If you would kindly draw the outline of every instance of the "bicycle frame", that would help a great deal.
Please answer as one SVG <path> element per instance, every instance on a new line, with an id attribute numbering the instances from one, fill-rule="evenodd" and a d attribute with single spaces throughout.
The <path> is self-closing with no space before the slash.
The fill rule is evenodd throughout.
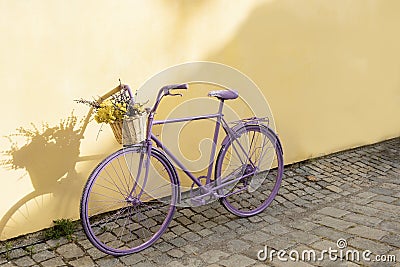
<path id="1" fill-rule="evenodd" d="M 193 175 L 184 165 L 180 160 L 176 158 L 174 154 L 158 139 L 151 131 L 153 125 L 159 125 L 171 123 L 184 122 L 189 121 L 209 119 L 216 118 L 216 122 L 215 127 L 209 162 L 206 179 L 206 184 L 209 184 L 211 180 L 211 177 L 214 164 L 214 159 L 216 151 L 217 141 L 219 136 L 219 132 L 223 118 L 222 109 L 225 101 L 221 100 L 219 107 L 218 113 L 214 114 L 203 115 L 190 117 L 170 119 L 164 120 L 154 120 L 154 117 L 150 115 L 148 121 L 150 133 L 147 138 L 148 141 L 153 140 L 157 146 L 163 150 L 167 155 L 187 176 L 195 183 L 199 186 L 202 186 L 200 180 Z M 151 146 L 151 142 L 147 143 Z M 226 132 L 226 127 L 223 127 L 225 130 Z"/>
<path id="2" fill-rule="evenodd" d="M 164 151 L 168 158 L 172 160 L 197 186 L 202 187 L 204 186 L 199 179 L 194 176 L 184 165 L 152 132 L 153 125 L 161 125 L 166 124 L 191 121 L 209 119 L 216 119 L 214 133 L 206 179 L 206 185 L 210 184 L 213 169 L 217 143 L 221 126 L 228 135 L 234 136 L 234 132 L 229 127 L 223 117 L 224 116 L 222 112 L 224 104 L 224 100 L 220 98 L 219 108 L 217 113 L 189 117 L 177 118 L 162 120 L 156 120 L 154 119 L 156 111 L 163 97 L 169 95 L 175 96 L 180 94 L 170 94 L 169 91 L 175 88 L 166 89 L 163 87 L 159 92 L 155 103 L 148 116 L 146 138 L 144 142 L 146 149 L 147 160 L 145 162 L 145 167 L 144 186 L 147 182 L 148 176 L 148 164 L 150 164 L 150 156 L 152 147 L 154 142 L 156 146 Z M 215 191 L 225 186 L 252 175 L 255 173 L 253 172 L 214 187 L 210 190 L 205 187 L 206 193 L 199 197 L 215 194 Z M 143 162 L 143 154 L 140 159 L 137 177 L 139 177 L 142 170 Z M 250 165 L 252 163 L 244 149 L 239 142 L 239 147 L 245 154 L 246 160 L 250 160 Z M 133 97 L 132 91 L 126 84 L 125 86 L 130 96 Z M 136 185 L 136 181 L 131 193 L 131 195 Z M 140 192 L 138 196 L 139 197 L 144 192 Z"/>

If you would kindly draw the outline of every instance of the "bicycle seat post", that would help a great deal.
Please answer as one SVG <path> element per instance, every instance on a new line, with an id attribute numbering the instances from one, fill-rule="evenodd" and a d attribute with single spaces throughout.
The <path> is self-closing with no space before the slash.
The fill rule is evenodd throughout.
<path id="1" fill-rule="evenodd" d="M 220 99 L 220 101 L 218 113 L 219 117 L 218 115 L 214 132 L 213 143 L 210 155 L 209 165 L 208 169 L 206 182 L 207 184 L 210 183 L 211 179 L 212 172 L 214 159 L 216 151 L 216 146 L 217 144 L 220 127 L 223 114 L 222 113 L 223 108 L 224 104 L 224 99 Z"/>

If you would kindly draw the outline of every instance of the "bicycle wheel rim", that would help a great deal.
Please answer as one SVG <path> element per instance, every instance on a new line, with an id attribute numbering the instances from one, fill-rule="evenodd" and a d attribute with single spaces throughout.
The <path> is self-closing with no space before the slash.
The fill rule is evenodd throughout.
<path id="1" fill-rule="evenodd" d="M 174 172 L 169 163 L 160 153 L 153 150 L 151 154 L 151 160 L 162 166 L 166 176 L 162 178 L 168 179 L 165 183 L 170 189 L 170 196 L 165 196 L 163 200 L 153 199 L 148 198 L 150 195 L 146 190 L 140 187 L 145 185 L 135 185 L 139 190 L 143 189 L 142 197 L 146 197 L 145 202 L 134 207 L 134 204 L 119 200 L 117 207 L 106 207 L 105 212 L 100 213 L 92 211 L 98 207 L 91 205 L 95 201 L 104 201 L 104 193 L 100 198 L 91 198 L 96 187 L 96 183 L 104 169 L 112 163 L 115 165 L 118 160 L 118 167 L 123 162 L 127 162 L 127 154 L 134 153 L 139 156 L 140 148 L 134 147 L 122 149 L 111 155 L 106 159 L 94 170 L 89 179 L 85 188 L 81 204 L 81 217 L 84 230 L 88 238 L 96 248 L 104 252 L 116 256 L 124 255 L 140 251 L 148 247 L 158 240 L 161 235 L 167 228 L 173 216 L 177 199 L 177 188 L 175 184 L 175 179 Z M 111 194 L 113 199 L 118 195 L 121 195 L 121 187 Z M 111 216 L 112 221 L 108 219 L 104 220 L 101 216 Z M 164 207 L 161 211 L 155 204 L 159 204 Z M 95 215 L 89 215 L 90 210 Z M 112 183 L 119 183 L 115 179 Z M 130 183 L 131 190 L 134 183 Z M 153 191 L 152 197 L 156 197 Z M 148 166 L 152 166 L 153 162 Z"/>
<path id="2" fill-rule="evenodd" d="M 283 158 L 278 139 L 274 133 L 270 129 L 265 126 L 259 125 L 245 125 L 237 131 L 238 135 L 242 136 L 247 133 L 254 132 L 264 135 L 268 140 L 269 148 L 275 159 L 271 162 L 270 167 L 275 167 L 260 171 L 256 174 L 266 176 L 260 179 L 259 183 L 251 193 L 249 189 L 240 190 L 237 187 L 241 186 L 239 182 L 233 184 L 231 188 L 220 191 L 220 194 L 226 196 L 221 198 L 221 202 L 226 209 L 237 216 L 243 217 L 247 217 L 255 215 L 266 209 L 271 203 L 278 192 L 281 183 L 283 172 Z M 235 141 L 231 138 L 221 149 L 217 159 L 216 168 L 216 177 L 224 177 L 224 165 L 229 153 L 228 151 L 232 150 L 232 143 Z M 224 178 L 216 178 L 219 184 L 223 181 Z M 243 175 L 242 169 L 239 175 Z"/>

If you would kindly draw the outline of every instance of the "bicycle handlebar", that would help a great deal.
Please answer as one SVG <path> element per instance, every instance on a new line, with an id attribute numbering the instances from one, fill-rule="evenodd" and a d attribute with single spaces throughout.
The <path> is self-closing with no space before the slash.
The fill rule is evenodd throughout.
<path id="1" fill-rule="evenodd" d="M 170 90 L 181 89 L 188 89 L 188 85 L 186 83 L 184 84 L 177 84 L 167 85 L 163 87 L 162 88 L 163 91 L 165 92 Z"/>
<path id="2" fill-rule="evenodd" d="M 157 96 L 156 101 L 152 109 L 151 110 L 152 113 L 155 112 L 160 102 L 164 95 L 165 96 L 169 95 L 173 96 L 182 95 L 180 94 L 172 94 L 169 92 L 170 90 L 181 89 L 188 89 L 188 84 L 184 83 L 186 84 L 175 84 L 163 86 L 160 90 Z"/>

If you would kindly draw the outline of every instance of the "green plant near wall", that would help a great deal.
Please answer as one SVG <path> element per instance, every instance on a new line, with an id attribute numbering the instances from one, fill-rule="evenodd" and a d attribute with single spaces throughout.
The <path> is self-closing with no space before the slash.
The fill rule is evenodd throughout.
<path id="1" fill-rule="evenodd" d="M 69 240 L 72 240 L 72 235 L 74 232 L 76 228 L 76 224 L 70 219 L 56 219 L 58 220 L 53 220 L 54 226 L 50 228 L 45 231 L 45 238 L 48 239 L 57 239 L 61 237 L 65 237 Z"/>
<path id="2" fill-rule="evenodd" d="M 34 253 L 34 247 L 35 246 L 31 245 L 25 248 L 25 249 L 29 254 L 31 257 Z"/>
<path id="3" fill-rule="evenodd" d="M 10 242 L 6 242 L 5 241 L 4 246 L 6 250 L 5 253 L 5 257 L 8 262 L 10 259 L 10 254 L 12 247 L 12 243 Z"/>

